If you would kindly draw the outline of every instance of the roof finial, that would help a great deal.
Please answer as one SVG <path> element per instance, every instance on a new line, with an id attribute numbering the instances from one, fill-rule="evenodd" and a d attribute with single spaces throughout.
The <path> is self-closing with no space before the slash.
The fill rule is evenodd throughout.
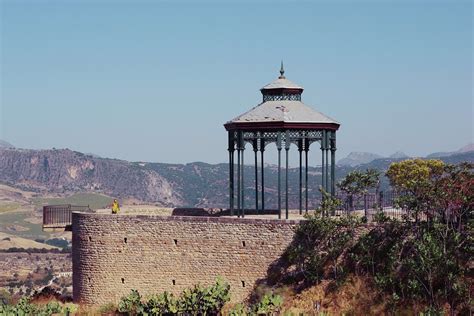
<path id="1" fill-rule="evenodd" d="M 281 61 L 281 66 L 279 79 L 285 79 L 284 72 L 285 72 L 284 70 L 283 61 Z"/>

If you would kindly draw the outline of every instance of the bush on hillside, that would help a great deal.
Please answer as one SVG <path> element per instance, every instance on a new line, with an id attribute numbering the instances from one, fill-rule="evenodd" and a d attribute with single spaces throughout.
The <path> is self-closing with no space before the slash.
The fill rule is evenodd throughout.
<path id="1" fill-rule="evenodd" d="M 415 224 L 411 221 L 403 222 L 388 219 L 374 227 L 368 227 L 354 219 L 348 218 L 335 219 L 310 216 L 307 222 L 300 225 L 296 232 L 294 241 L 284 254 L 285 263 L 278 280 L 286 284 L 291 284 L 297 289 L 306 288 L 327 279 L 333 282 L 330 288 L 335 289 L 345 281 L 348 275 L 366 276 L 383 297 L 391 297 L 395 306 L 403 301 L 420 302 L 437 311 L 447 304 L 453 312 L 467 309 L 470 303 L 468 286 L 472 286 L 472 278 L 469 278 L 469 262 L 473 247 L 473 228 L 471 224 L 461 232 L 450 228 L 449 224 L 438 222 L 426 222 Z"/>
<path id="2" fill-rule="evenodd" d="M 44 305 L 35 304 L 31 303 L 30 298 L 22 298 L 14 305 L 0 304 L 0 315 L 20 315 L 49 316 L 55 314 L 60 314 L 64 315 L 76 312 L 77 308 L 74 304 L 62 304 L 56 301 L 51 301 Z"/>
<path id="3" fill-rule="evenodd" d="M 171 294 L 165 292 L 159 295 L 153 295 L 147 300 L 143 300 L 141 296 L 137 290 L 132 290 L 129 295 L 122 297 L 118 306 L 118 311 L 130 315 L 214 315 L 218 314 L 226 302 L 230 301 L 230 285 L 221 278 L 217 278 L 213 285 L 206 287 L 197 285 L 190 289 L 185 289 L 177 299 Z"/>
<path id="4" fill-rule="evenodd" d="M 343 217 L 336 219 L 314 215 L 307 215 L 307 221 L 301 223 L 296 230 L 292 245 L 288 248 L 284 255 L 288 265 L 297 268 L 293 273 L 296 279 L 300 279 L 307 284 L 313 284 L 328 278 L 336 280 L 342 280 L 345 275 L 345 270 L 339 259 L 342 253 L 347 249 L 354 239 L 356 226 L 360 222 L 356 217 Z"/>

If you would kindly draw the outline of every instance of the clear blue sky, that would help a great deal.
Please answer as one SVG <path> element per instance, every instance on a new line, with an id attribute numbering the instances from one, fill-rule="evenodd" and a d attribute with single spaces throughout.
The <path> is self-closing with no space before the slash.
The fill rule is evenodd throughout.
<path id="1" fill-rule="evenodd" d="M 338 120 L 342 125 L 338 134 L 338 160 L 352 151 L 368 151 L 386 155 L 401 150 L 411 155 L 425 155 L 434 151 L 452 151 L 473 141 L 473 31 L 472 27 L 473 9 L 471 1 L 390 1 L 238 2 L 145 2 L 103 1 L 98 4 L 93 1 L 8 1 L 1 2 L 1 79 L 0 138 L 23 148 L 68 148 L 104 156 L 138 161 L 181 162 L 203 161 L 213 163 L 227 161 L 226 133 L 222 124 L 259 103 L 261 99 L 259 88 L 277 78 L 280 60 L 284 59 L 287 78 L 305 87 L 303 102 Z"/>

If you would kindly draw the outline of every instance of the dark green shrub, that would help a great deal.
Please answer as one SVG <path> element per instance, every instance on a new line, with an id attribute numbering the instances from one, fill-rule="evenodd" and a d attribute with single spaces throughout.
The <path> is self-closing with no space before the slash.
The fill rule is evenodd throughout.
<path id="1" fill-rule="evenodd" d="M 241 303 L 239 303 L 235 305 L 228 311 L 228 316 L 243 316 L 248 314 L 249 312 L 248 307 Z"/>
<path id="2" fill-rule="evenodd" d="M 265 293 L 258 301 L 251 305 L 247 306 L 241 303 L 237 304 L 231 309 L 228 311 L 226 315 L 233 316 L 258 315 L 276 315 L 280 312 L 283 301 L 282 297 L 273 293 Z"/>
<path id="3" fill-rule="evenodd" d="M 392 220 L 382 211 L 378 211 L 374 214 L 373 218 L 373 222 L 374 221 L 378 223 L 384 223 L 390 221 L 388 220 Z"/>
<path id="4" fill-rule="evenodd" d="M 467 251 L 469 243 L 468 232 L 461 233 L 449 228 L 448 224 L 436 223 L 425 223 L 414 225 L 410 222 L 402 222 L 390 221 L 376 227 L 367 234 L 361 237 L 355 246 L 348 253 L 349 263 L 355 273 L 371 276 L 375 285 L 379 290 L 396 298 L 421 301 L 434 309 L 440 309 L 443 304 L 448 303 L 453 311 L 469 302 L 467 278 L 469 256 Z"/>
<path id="5" fill-rule="evenodd" d="M 129 315 L 139 315 L 143 314 L 144 310 L 144 305 L 141 301 L 141 296 L 137 290 L 132 290 L 130 294 L 126 296 L 122 297 L 118 305 L 118 311 L 122 313 L 126 313 Z"/>
<path id="6" fill-rule="evenodd" d="M 49 316 L 53 314 L 66 314 L 70 311 L 72 313 L 76 311 L 76 306 L 72 304 L 63 305 L 56 301 L 52 301 L 44 305 L 40 305 L 32 304 L 28 298 L 21 298 L 16 305 L 10 305 L 0 304 L 0 315 L 15 315 L 24 316 L 28 315 L 37 316 Z"/>
<path id="7" fill-rule="evenodd" d="M 207 287 L 203 287 L 199 285 L 194 286 L 192 289 L 187 289 L 183 291 L 178 301 L 178 308 L 180 313 L 196 315 L 216 314 L 221 310 L 225 303 L 230 300 L 230 285 L 221 278 L 217 278 L 214 285 Z"/>
<path id="8" fill-rule="evenodd" d="M 297 229 L 294 238 L 292 246 L 288 248 L 284 255 L 289 265 L 294 265 L 296 269 L 295 273 L 301 275 L 306 283 L 310 284 L 318 282 L 325 278 L 329 278 L 335 280 L 344 279 L 345 273 L 339 259 L 348 246 L 353 241 L 355 234 L 355 228 L 359 222 L 355 217 L 343 217 L 336 219 L 314 215 L 308 215 L 306 221 L 301 223 Z"/>
<path id="9" fill-rule="evenodd" d="M 267 315 L 272 315 L 280 311 L 280 309 L 283 303 L 283 300 L 281 296 L 272 294 L 267 294 L 262 297 L 262 298 L 258 303 L 251 307 L 251 311 L 253 312 L 248 314 Z"/>
<path id="10" fill-rule="evenodd" d="M 132 290 L 129 295 L 122 297 L 118 306 L 118 312 L 130 315 L 214 315 L 218 314 L 226 302 L 230 301 L 230 285 L 221 278 L 217 278 L 213 285 L 206 287 L 199 285 L 194 286 L 193 288 L 184 290 L 177 299 L 171 294 L 167 292 L 157 295 L 151 295 L 147 301 L 142 301 L 142 297 L 137 290 Z"/>
<path id="11" fill-rule="evenodd" d="M 178 313 L 178 303 L 176 299 L 175 299 L 173 295 L 165 291 L 165 292 L 159 295 L 152 295 L 146 303 L 144 308 L 146 313 L 150 315 L 173 315 Z"/>

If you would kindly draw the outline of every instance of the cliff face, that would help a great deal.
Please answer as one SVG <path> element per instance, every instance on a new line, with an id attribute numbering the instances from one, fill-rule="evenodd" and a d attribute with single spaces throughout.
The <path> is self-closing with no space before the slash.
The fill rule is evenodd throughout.
<path id="1" fill-rule="evenodd" d="M 0 149 L 0 181 L 36 191 L 41 191 L 61 193 L 85 191 L 95 191 L 122 198 L 131 197 L 142 201 L 155 202 L 165 205 L 178 205 L 182 203 L 181 197 L 177 195 L 168 181 L 155 171 L 141 167 L 137 164 L 119 160 L 98 158 L 69 150 L 36 150 Z"/>

